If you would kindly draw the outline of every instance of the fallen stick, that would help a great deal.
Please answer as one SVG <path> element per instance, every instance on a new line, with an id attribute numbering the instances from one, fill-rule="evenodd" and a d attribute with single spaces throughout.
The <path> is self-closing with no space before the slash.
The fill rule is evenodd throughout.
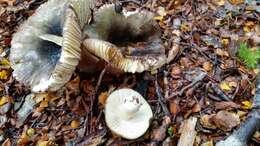
<path id="1" fill-rule="evenodd" d="M 216 146 L 246 146 L 249 140 L 255 132 L 256 131 L 260 128 L 260 76 L 258 73 L 256 84 L 256 92 L 255 96 L 253 100 L 253 108 L 251 112 L 249 114 L 245 122 L 235 131 L 225 140 L 221 141 L 216 144 Z M 257 67 L 260 68 L 260 65 Z"/>
<path id="2" fill-rule="evenodd" d="M 193 145 L 196 135 L 197 131 L 196 133 L 195 128 L 197 122 L 197 118 L 195 117 L 190 117 L 189 119 L 184 121 L 184 126 L 183 124 L 181 135 L 177 146 L 193 146 Z"/>

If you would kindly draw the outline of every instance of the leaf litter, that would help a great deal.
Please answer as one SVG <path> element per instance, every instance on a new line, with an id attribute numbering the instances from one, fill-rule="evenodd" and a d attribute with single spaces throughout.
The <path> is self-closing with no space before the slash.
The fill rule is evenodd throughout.
<path id="1" fill-rule="evenodd" d="M 159 1 L 151 0 L 140 0 L 120 1 L 126 9 L 131 10 L 139 8 L 151 10 L 157 14 L 154 19 L 159 23 L 168 57 L 175 59 L 153 74 L 148 73 L 136 74 L 116 74 L 98 72 L 93 74 L 83 74 L 76 71 L 70 82 L 57 92 L 44 95 L 32 95 L 29 89 L 12 78 L 8 58 L 12 36 L 18 28 L 45 0 L 13 0 L 9 1 L 0 0 L 0 48 L 1 52 L 0 83 L 0 114 L 0 143 L 7 146 L 11 145 L 97 145 L 101 144 L 110 145 L 159 145 L 163 144 L 174 145 L 185 143 L 185 139 L 179 129 L 188 121 L 195 117 L 198 121 L 195 129 L 193 124 L 185 126 L 193 126 L 190 130 L 193 135 L 192 145 L 212 145 L 225 138 L 240 126 L 254 106 L 253 98 L 256 90 L 256 77 L 259 71 L 255 69 L 259 57 L 251 55 L 259 52 L 260 39 L 259 8 L 259 2 L 255 1 L 233 0 L 219 0 L 207 1 L 178 0 L 174 1 L 164 0 Z M 150 128 L 141 138 L 129 141 L 116 136 L 110 132 L 105 124 L 103 111 L 106 98 L 112 90 L 120 87 L 128 87 L 139 90 L 144 93 L 147 100 L 152 107 L 154 115 Z M 259 130 L 249 141 L 249 145 L 259 145 Z M 97 7 L 116 1 L 97 0 Z M 145 81 L 148 84 L 140 84 Z"/>

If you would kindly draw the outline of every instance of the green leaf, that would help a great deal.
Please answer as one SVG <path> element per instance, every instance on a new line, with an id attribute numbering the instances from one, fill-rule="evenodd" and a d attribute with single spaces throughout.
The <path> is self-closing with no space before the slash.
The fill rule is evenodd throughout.
<path id="1" fill-rule="evenodd" d="M 174 132 L 173 131 L 173 127 L 169 127 L 167 130 L 167 133 L 170 134 L 168 135 L 172 137 Z"/>
<path id="2" fill-rule="evenodd" d="M 260 58 L 260 51 L 258 49 L 252 50 L 254 49 L 249 49 L 246 43 L 242 43 L 241 42 L 240 47 L 238 54 L 238 57 L 245 63 L 248 68 L 256 68 L 257 65 Z"/>

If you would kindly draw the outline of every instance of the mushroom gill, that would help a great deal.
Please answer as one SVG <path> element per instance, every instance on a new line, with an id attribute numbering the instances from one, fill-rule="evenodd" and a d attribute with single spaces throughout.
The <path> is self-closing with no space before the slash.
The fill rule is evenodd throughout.
<path id="1" fill-rule="evenodd" d="M 13 76 L 19 81 L 32 87 L 32 91 L 36 92 L 49 90 L 52 91 L 56 91 L 69 80 L 79 62 L 81 54 L 81 49 L 80 49 L 82 37 L 82 31 L 83 27 L 90 17 L 91 9 L 93 6 L 93 0 L 50 0 L 39 7 L 33 16 L 32 16 L 22 25 L 14 36 L 11 45 L 10 59 L 13 70 Z"/>
<path id="2" fill-rule="evenodd" d="M 142 72 L 148 70 L 153 70 L 158 68 L 166 63 L 165 47 L 164 49 L 163 43 L 160 37 L 161 33 L 158 24 L 155 22 L 153 13 L 145 10 L 140 11 L 117 13 L 115 10 L 115 5 L 111 4 L 109 5 L 104 5 L 94 14 L 93 23 L 87 26 L 84 30 L 84 36 L 87 36 L 83 43 L 85 47 L 85 52 L 89 52 L 111 64 L 112 66 L 124 71 L 133 73 L 138 72 Z"/>

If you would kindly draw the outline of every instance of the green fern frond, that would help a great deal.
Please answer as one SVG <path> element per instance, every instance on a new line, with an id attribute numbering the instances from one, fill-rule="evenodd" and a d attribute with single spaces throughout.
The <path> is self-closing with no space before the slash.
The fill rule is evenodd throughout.
<path id="1" fill-rule="evenodd" d="M 238 57 L 245 63 L 247 67 L 252 68 L 256 68 L 256 67 L 258 63 L 259 58 L 260 60 L 260 53 L 259 49 L 254 49 L 256 50 L 250 49 L 249 49 L 246 43 L 242 43 L 241 42 L 240 47 L 238 54 Z"/>

